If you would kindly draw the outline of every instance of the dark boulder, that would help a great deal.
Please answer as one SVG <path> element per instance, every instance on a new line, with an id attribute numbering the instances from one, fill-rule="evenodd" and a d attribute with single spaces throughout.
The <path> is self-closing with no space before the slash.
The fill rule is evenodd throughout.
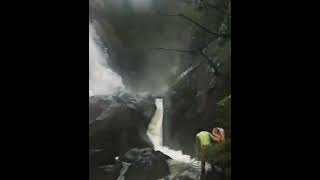
<path id="1" fill-rule="evenodd" d="M 115 157 L 119 156 L 132 148 L 137 147 L 143 148 L 153 146 L 146 133 L 149 123 L 156 109 L 156 107 L 152 98 L 148 96 L 137 95 L 133 95 L 126 93 L 121 93 L 111 96 L 95 96 L 89 97 L 89 165 L 92 170 L 103 175 L 105 174 L 105 170 L 101 170 L 99 167 L 115 163 Z"/>
<path id="2" fill-rule="evenodd" d="M 223 169 L 219 167 L 216 167 L 210 171 L 206 174 L 206 179 L 209 180 L 224 180 L 225 178 L 225 173 Z"/>
<path id="3" fill-rule="evenodd" d="M 170 174 L 169 167 L 167 161 L 167 160 L 171 158 L 159 151 L 155 151 L 151 148 L 141 148 L 143 149 L 134 148 L 129 151 L 119 158 L 122 162 L 130 163 L 130 165 L 127 170 L 124 176 L 126 180 L 154 180 L 162 178 Z"/>
<path id="4" fill-rule="evenodd" d="M 111 165 L 101 166 L 97 166 L 89 167 L 89 180 L 115 180 L 119 177 L 121 170 L 123 167 L 122 163 L 118 161 L 116 161 L 116 163 Z"/>

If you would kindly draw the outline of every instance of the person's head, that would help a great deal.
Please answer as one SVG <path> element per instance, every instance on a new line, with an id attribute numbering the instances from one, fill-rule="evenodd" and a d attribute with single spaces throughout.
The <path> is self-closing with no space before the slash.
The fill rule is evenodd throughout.
<path id="1" fill-rule="evenodd" d="M 225 136 L 224 129 L 220 128 L 213 128 L 212 133 L 215 140 L 219 143 L 223 143 L 225 140 Z"/>

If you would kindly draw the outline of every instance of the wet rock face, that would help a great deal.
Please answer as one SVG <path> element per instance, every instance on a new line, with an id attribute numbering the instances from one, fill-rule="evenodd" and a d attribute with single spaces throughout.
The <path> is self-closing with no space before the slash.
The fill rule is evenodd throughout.
<path id="1" fill-rule="evenodd" d="M 124 153 L 132 148 L 139 147 L 152 147 L 152 144 L 146 134 L 148 125 L 156 109 L 153 98 L 148 97 L 136 96 L 125 93 L 120 93 L 113 96 L 93 96 L 89 98 L 89 158 L 90 166 L 101 166 L 114 163 L 114 158 Z"/>
<path id="2" fill-rule="evenodd" d="M 115 180 L 119 177 L 121 170 L 123 167 L 122 163 L 118 161 L 116 161 L 115 164 L 103 166 L 99 166 L 89 167 L 89 180 Z"/>
<path id="3" fill-rule="evenodd" d="M 125 179 L 126 180 L 154 180 L 162 178 L 170 174 L 168 165 L 167 160 L 172 159 L 159 151 L 155 151 L 151 148 L 145 148 L 141 149 L 135 148 L 129 151 L 122 156 L 119 160 L 123 162 L 130 163 L 130 165 L 124 175 Z"/>
<path id="4" fill-rule="evenodd" d="M 199 84 L 195 86 L 200 79 L 194 79 L 191 77 L 186 81 L 182 82 L 182 85 L 173 89 L 168 93 L 166 95 L 164 99 L 164 118 L 163 122 L 164 132 L 164 144 L 174 149 L 182 149 L 184 153 L 193 155 L 195 152 L 195 135 L 202 130 L 211 131 L 214 126 L 215 128 L 215 123 L 218 113 L 218 105 L 217 103 L 230 93 L 230 81 L 226 81 L 225 79 L 218 77 L 212 77 L 213 87 L 208 80 L 206 84 Z M 200 77 L 203 75 L 210 76 L 207 71 L 203 71 L 199 70 L 194 76 Z M 208 73 L 208 75 L 204 74 Z"/>
<path id="5" fill-rule="evenodd" d="M 174 178 L 181 180 L 199 180 L 200 178 L 200 173 L 195 171 L 191 169 L 182 172 Z M 206 172 L 205 179 L 208 180 L 223 180 L 224 178 L 224 174 L 220 172 L 212 171 L 210 168 L 210 170 Z"/>
<path id="6" fill-rule="evenodd" d="M 113 164 L 102 166 L 98 166 L 90 167 L 89 172 L 89 179 L 92 180 L 153 180 L 157 180 L 165 177 L 170 174 L 169 167 L 167 161 L 171 158 L 164 154 L 159 151 L 155 151 L 151 148 L 133 148 L 121 156 Z"/>
<path id="7" fill-rule="evenodd" d="M 216 125 L 218 106 L 218 102 L 227 96 L 231 94 L 231 41 L 230 37 L 220 37 L 215 39 L 206 47 L 204 52 L 209 59 L 209 60 L 196 54 L 192 60 L 191 64 L 195 64 L 200 61 L 206 61 L 203 64 L 170 89 L 164 98 L 164 117 L 163 121 L 164 133 L 164 144 L 174 149 L 182 149 L 184 153 L 194 155 L 195 151 L 195 134 L 202 130 L 211 131 Z M 221 24 L 211 31 L 227 33 L 231 30 L 228 14 L 221 14 L 220 21 L 215 23 Z M 217 66 L 213 68 L 208 62 L 210 60 Z M 216 0 L 222 3 L 227 4 L 227 0 Z M 181 62 L 181 66 L 187 66 L 188 62 Z M 209 27 L 210 22 L 207 22 L 209 24 L 203 24 Z"/>

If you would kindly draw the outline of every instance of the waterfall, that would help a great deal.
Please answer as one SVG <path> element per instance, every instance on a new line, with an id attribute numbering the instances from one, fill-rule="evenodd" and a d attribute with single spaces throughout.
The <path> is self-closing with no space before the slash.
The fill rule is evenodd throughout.
<path id="1" fill-rule="evenodd" d="M 155 102 L 157 108 L 155 113 L 149 125 L 147 132 L 147 134 L 151 140 L 154 146 L 154 149 L 160 151 L 165 154 L 171 157 L 173 159 L 168 161 L 169 166 L 171 174 L 170 173 L 169 179 L 173 180 L 174 179 L 179 179 L 178 177 L 186 173 L 186 174 L 190 174 L 190 175 L 195 178 L 192 179 L 198 179 L 200 178 L 201 166 L 201 162 L 196 160 L 192 158 L 188 155 L 183 154 L 182 151 L 179 151 L 173 150 L 165 146 L 163 146 L 162 126 L 163 120 L 163 99 L 156 99 Z M 206 171 L 207 171 L 211 170 L 211 166 L 207 163 L 205 167 Z M 165 179 L 160 179 L 163 180 Z"/>
<path id="2" fill-rule="evenodd" d="M 124 88 L 124 86 L 121 78 L 119 75 L 112 71 L 108 65 L 109 56 L 108 55 L 99 44 L 100 40 L 95 30 L 95 29 L 94 25 L 89 22 L 89 96 L 96 95 L 107 95 L 112 94 Z"/>
<path id="3" fill-rule="evenodd" d="M 180 151 L 173 150 L 167 147 L 163 146 L 162 126 L 163 120 L 163 99 L 156 99 L 155 101 L 157 109 L 152 119 L 148 128 L 147 134 L 151 140 L 154 146 L 155 150 L 158 150 L 169 156 L 173 159 L 177 161 L 188 163 L 195 161 L 188 155 L 185 155 Z"/>
<path id="4" fill-rule="evenodd" d="M 94 25 L 89 23 L 89 96 L 98 95 L 110 95 L 115 93 L 125 88 L 121 78 L 118 74 L 111 70 L 108 64 L 109 58 L 108 54 L 105 52 L 103 47 L 100 42 L 100 40 L 95 30 Z M 162 126 L 163 122 L 163 99 L 156 99 L 155 101 L 157 109 L 149 125 L 147 133 L 153 144 L 155 149 L 171 157 L 173 159 L 168 161 L 169 166 L 171 174 L 170 173 L 169 179 L 177 179 L 178 176 L 185 173 L 188 173 L 195 176 L 194 180 L 195 179 L 199 179 L 201 167 L 200 162 L 193 159 L 188 155 L 183 154 L 182 151 L 173 150 L 167 147 L 163 146 L 163 136 L 162 132 L 163 128 Z M 122 168 L 120 176 L 119 175 L 118 180 L 124 180 L 124 174 L 128 168 L 127 164 L 123 163 L 124 167 Z M 189 69 L 186 73 L 189 73 L 193 69 Z M 208 169 L 207 165 L 205 169 Z"/>

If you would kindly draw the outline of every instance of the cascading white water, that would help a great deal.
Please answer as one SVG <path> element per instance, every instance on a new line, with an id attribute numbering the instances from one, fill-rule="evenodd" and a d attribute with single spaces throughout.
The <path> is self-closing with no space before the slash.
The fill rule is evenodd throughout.
<path id="1" fill-rule="evenodd" d="M 107 95 L 112 94 L 124 88 L 124 86 L 121 77 L 110 69 L 107 62 L 109 57 L 107 53 L 103 51 L 102 47 L 97 44 L 100 40 L 95 30 L 94 25 L 89 22 L 89 96 L 96 95 Z"/>
<path id="2" fill-rule="evenodd" d="M 158 150 L 174 159 L 168 162 L 170 169 L 171 175 L 170 173 L 169 179 L 177 179 L 178 176 L 183 174 L 185 173 L 190 174 L 195 178 L 193 179 L 198 179 L 200 178 L 201 166 L 201 162 L 196 160 L 192 158 L 188 155 L 183 154 L 182 151 L 176 151 L 164 146 L 162 141 L 163 139 L 162 134 L 163 112 L 163 99 L 156 99 L 155 101 L 157 109 L 149 125 L 147 133 L 153 144 L 155 150 Z M 210 164 L 209 166 L 207 163 L 205 167 L 207 171 L 211 169 L 211 168 Z"/>
<path id="3" fill-rule="evenodd" d="M 189 155 L 185 155 L 180 151 L 173 150 L 167 147 L 163 146 L 162 138 L 163 140 L 162 133 L 163 111 L 163 99 L 156 99 L 155 101 L 157 109 L 152 119 L 148 128 L 147 134 L 151 140 L 154 145 L 155 150 L 158 150 L 169 156 L 173 159 L 177 161 L 185 162 L 186 163 L 190 163 L 194 161 Z"/>

